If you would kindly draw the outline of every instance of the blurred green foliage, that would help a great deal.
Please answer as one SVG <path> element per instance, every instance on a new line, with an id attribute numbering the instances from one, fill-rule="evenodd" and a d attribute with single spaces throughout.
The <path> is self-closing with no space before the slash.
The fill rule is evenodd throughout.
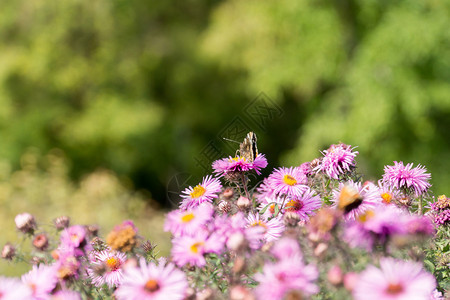
<path id="1" fill-rule="evenodd" d="M 435 192 L 444 193 L 450 180 L 450 84 L 450 19 L 450 0 L 292 0 L 200 1 L 86 0 L 47 1 L 3 0 L 0 15 L 0 157 L 11 161 L 13 169 L 19 168 L 21 155 L 31 146 L 45 153 L 56 146 L 68 156 L 70 175 L 77 179 L 99 167 L 113 169 L 121 179 L 131 178 L 137 188 L 148 188 L 157 201 L 164 202 L 167 183 L 176 172 L 187 172 L 198 177 L 204 173 L 193 158 L 260 92 L 264 92 L 283 109 L 283 116 L 268 123 L 263 130 L 252 128 L 259 135 L 260 151 L 267 154 L 272 167 L 281 164 L 295 165 L 320 155 L 319 150 L 339 141 L 359 146 L 361 171 L 375 178 L 382 173 L 383 165 L 399 160 L 424 164 L 432 173 Z"/>

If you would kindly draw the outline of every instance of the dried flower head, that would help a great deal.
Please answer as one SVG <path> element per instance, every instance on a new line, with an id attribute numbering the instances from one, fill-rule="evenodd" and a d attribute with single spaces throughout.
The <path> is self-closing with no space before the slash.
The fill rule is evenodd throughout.
<path id="1" fill-rule="evenodd" d="M 70 218 L 67 216 L 61 216 L 53 220 L 55 227 L 59 230 L 61 230 L 68 227 L 70 223 Z"/>
<path id="2" fill-rule="evenodd" d="M 3 248 L 1 254 L 3 259 L 11 260 L 15 255 L 16 251 L 15 247 L 11 244 L 10 243 L 6 243 Z"/>
<path id="3" fill-rule="evenodd" d="M 120 225 L 115 227 L 114 230 L 109 233 L 106 240 L 108 245 L 113 249 L 125 252 L 131 251 L 137 244 L 137 230 L 132 221 L 125 221 Z"/>
<path id="4" fill-rule="evenodd" d="M 36 228 L 36 222 L 34 216 L 28 213 L 21 213 L 16 216 L 15 219 L 16 228 L 22 232 L 25 233 L 29 234 L 33 234 L 33 233 Z"/>

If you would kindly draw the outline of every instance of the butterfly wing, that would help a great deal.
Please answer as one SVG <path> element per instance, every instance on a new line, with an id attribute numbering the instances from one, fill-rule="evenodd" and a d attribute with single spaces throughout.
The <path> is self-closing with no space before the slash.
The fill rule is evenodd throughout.
<path id="1" fill-rule="evenodd" d="M 239 151 L 241 156 L 245 158 L 248 162 L 253 162 L 255 158 L 258 154 L 258 151 L 256 143 L 257 139 L 255 134 L 253 132 L 249 132 L 244 140 L 240 145 L 240 149 Z"/>
<path id="2" fill-rule="evenodd" d="M 361 204 L 363 200 L 361 196 L 356 189 L 348 185 L 345 185 L 341 190 L 338 201 L 338 208 L 346 213 L 347 213 L 356 208 Z"/>

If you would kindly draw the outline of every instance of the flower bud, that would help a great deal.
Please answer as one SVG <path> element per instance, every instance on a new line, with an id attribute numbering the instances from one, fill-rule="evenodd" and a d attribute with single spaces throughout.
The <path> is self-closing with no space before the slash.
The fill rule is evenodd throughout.
<path id="1" fill-rule="evenodd" d="M 233 197 L 234 193 L 233 189 L 231 188 L 226 188 L 223 192 L 223 194 L 222 194 L 225 199 L 229 199 Z"/>
<path id="2" fill-rule="evenodd" d="M 251 205 L 251 201 L 247 198 L 242 196 L 240 196 L 237 201 L 236 204 L 237 205 L 239 209 L 244 211 L 249 209 Z"/>
<path id="3" fill-rule="evenodd" d="M 350 272 L 346 274 L 345 274 L 343 282 L 344 282 L 344 286 L 347 290 L 351 292 L 354 288 L 356 285 L 358 281 L 358 274 L 354 272 Z"/>
<path id="4" fill-rule="evenodd" d="M 49 243 L 46 234 L 42 233 L 35 236 L 32 243 L 35 248 L 41 251 L 43 251 L 47 248 Z"/>
<path id="5" fill-rule="evenodd" d="M 236 285 L 236 286 L 231 287 L 230 292 L 230 300 L 255 300 L 255 298 L 254 296 L 249 289 L 245 287 L 240 285 Z"/>
<path id="6" fill-rule="evenodd" d="M 243 248 L 246 244 L 246 241 L 244 235 L 240 232 L 235 232 L 237 233 L 233 233 L 228 239 L 226 244 L 229 249 L 231 250 L 238 251 L 238 250 Z"/>
<path id="7" fill-rule="evenodd" d="M 300 220 L 300 218 L 298 214 L 294 212 L 289 212 L 289 211 L 285 213 L 283 217 L 284 223 L 286 226 L 291 227 L 296 227 L 298 224 Z"/>
<path id="8" fill-rule="evenodd" d="M 33 233 L 36 228 L 36 222 L 34 216 L 28 213 L 20 213 L 22 214 L 18 214 L 15 218 L 15 222 L 17 229 L 24 233 L 31 234 Z"/>
<path id="9" fill-rule="evenodd" d="M 12 244 L 8 243 L 6 244 L 5 244 L 2 250 L 1 254 L 3 259 L 12 260 L 12 259 L 15 255 L 16 251 L 15 247 Z"/>
<path id="10" fill-rule="evenodd" d="M 68 227 L 70 223 L 70 218 L 66 216 L 61 216 L 57 218 L 53 221 L 55 225 L 55 227 L 59 230 L 61 230 Z"/>
<path id="11" fill-rule="evenodd" d="M 322 256 L 326 251 L 328 249 L 328 245 L 324 243 L 320 243 L 315 247 L 314 251 L 314 255 L 318 257 Z"/>
<path id="12" fill-rule="evenodd" d="M 232 204 L 230 202 L 226 201 L 221 201 L 218 205 L 218 209 L 221 213 L 226 214 L 230 213 L 232 210 Z"/>
<path id="13" fill-rule="evenodd" d="M 340 285 L 343 281 L 343 274 L 341 269 L 338 265 L 334 265 L 334 266 L 330 268 L 327 274 L 327 278 L 330 283 L 335 286 L 336 286 Z"/>

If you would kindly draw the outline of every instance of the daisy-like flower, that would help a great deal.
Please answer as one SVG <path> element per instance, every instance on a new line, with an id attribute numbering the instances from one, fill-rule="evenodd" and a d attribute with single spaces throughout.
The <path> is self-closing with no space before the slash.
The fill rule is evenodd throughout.
<path id="1" fill-rule="evenodd" d="M 215 235 L 209 236 L 208 232 L 200 229 L 194 236 L 185 235 L 174 238 L 172 242 L 173 245 L 171 255 L 172 253 L 173 260 L 177 265 L 181 267 L 189 264 L 193 266 L 201 267 L 206 265 L 205 254 L 210 253 L 220 253 L 224 246 L 224 241 L 219 236 Z"/>
<path id="2" fill-rule="evenodd" d="M 322 202 L 319 195 L 315 195 L 314 191 L 308 188 L 300 197 L 293 197 L 287 200 L 284 207 L 284 212 L 293 212 L 297 214 L 301 218 L 299 219 L 305 221 L 309 220 L 309 215 L 313 214 L 314 211 L 322 206 Z"/>
<path id="3" fill-rule="evenodd" d="M 312 265 L 304 265 L 298 258 L 286 258 L 274 264 L 272 263 L 266 263 L 263 268 L 262 273 L 255 274 L 254 278 L 260 284 L 254 289 L 258 299 L 267 300 L 273 300 L 290 299 L 290 295 L 294 299 L 302 299 L 318 292 L 319 288 L 314 282 L 318 277 L 319 273 L 316 267 Z"/>
<path id="4" fill-rule="evenodd" d="M 373 266 L 369 266 L 361 273 L 358 281 L 353 291 L 353 295 L 356 300 L 374 300 L 385 299 L 387 300 L 420 299 L 429 300 L 436 286 L 434 277 L 423 269 L 420 263 L 397 260 L 390 258 L 382 258 L 380 261 L 380 269 Z"/>
<path id="5" fill-rule="evenodd" d="M 79 248 L 86 244 L 86 231 L 84 227 L 80 225 L 75 225 L 65 229 L 61 232 L 61 244 L 63 247 L 72 248 Z"/>
<path id="6" fill-rule="evenodd" d="M 390 186 L 391 185 L 384 184 L 382 180 L 379 180 L 378 183 L 379 192 L 381 197 L 384 204 L 394 204 L 394 203 L 399 201 L 400 198 L 399 191 Z"/>
<path id="7" fill-rule="evenodd" d="M 29 286 L 23 283 L 17 278 L 12 278 L 4 277 L 0 276 L 0 299 L 5 300 L 27 300 L 32 299 L 33 295 L 32 290 Z"/>
<path id="8" fill-rule="evenodd" d="M 51 296 L 50 300 L 80 300 L 82 299 L 80 293 L 75 291 L 65 290 L 61 290 L 51 295 Z"/>
<path id="9" fill-rule="evenodd" d="M 212 167 L 214 169 L 214 173 L 218 174 L 219 176 L 223 176 L 231 172 L 247 172 L 253 170 L 259 175 L 261 174 L 260 170 L 266 167 L 268 164 L 264 154 L 258 154 L 255 158 L 253 162 L 247 160 L 241 156 L 232 157 L 220 159 L 213 162 Z"/>
<path id="10" fill-rule="evenodd" d="M 57 283 L 56 270 L 55 266 L 50 266 L 41 264 L 38 266 L 33 266 L 32 270 L 25 274 L 21 278 L 22 282 L 31 288 L 33 297 L 33 299 L 47 299 L 50 293 L 55 287 Z"/>
<path id="11" fill-rule="evenodd" d="M 383 182 L 399 190 L 406 192 L 414 192 L 415 196 L 419 196 L 426 192 L 431 185 L 429 181 L 431 178 L 431 174 L 426 173 L 427 169 L 419 164 L 416 168 L 412 168 L 413 164 L 411 163 L 407 164 L 406 166 L 401 162 L 394 161 L 394 166 L 385 166 L 384 169 Z"/>
<path id="12" fill-rule="evenodd" d="M 268 178 L 266 182 L 268 187 L 272 188 L 274 194 L 279 195 L 285 195 L 289 197 L 301 197 L 302 193 L 306 191 L 307 187 L 306 185 L 307 181 L 306 175 L 302 171 L 299 167 L 292 167 L 290 168 L 282 167 L 275 170 Z"/>
<path id="13" fill-rule="evenodd" d="M 139 267 L 127 269 L 125 273 L 121 286 L 115 291 L 115 295 L 118 300 L 164 300 L 166 299 L 181 300 L 185 298 L 188 283 L 184 272 L 176 269 L 174 265 L 170 263 L 166 265 L 161 263 L 158 265 L 151 263 L 147 264 L 144 259 L 141 259 Z"/>
<path id="14" fill-rule="evenodd" d="M 126 261 L 126 254 L 116 251 L 112 251 L 108 249 L 100 252 L 96 253 L 91 265 L 88 271 L 89 276 L 95 286 L 99 287 L 106 283 L 110 288 L 118 286 L 121 282 L 123 277 L 123 266 Z"/>
<path id="15" fill-rule="evenodd" d="M 249 213 L 247 217 L 246 235 L 249 240 L 251 248 L 256 249 L 263 245 L 261 243 L 274 241 L 279 239 L 284 231 L 285 227 L 284 223 L 280 217 L 276 217 L 269 220 L 268 221 L 265 217 L 258 214 Z"/>
<path id="16" fill-rule="evenodd" d="M 364 214 L 367 210 L 374 209 L 378 205 L 382 204 L 382 199 L 377 188 L 371 188 L 371 185 L 361 186 L 361 183 L 356 183 L 352 181 L 348 181 L 347 183 L 340 183 L 339 190 L 334 190 L 334 198 L 332 200 L 337 208 L 344 213 L 344 217 L 348 220 L 354 220 L 360 215 Z"/>
<path id="17" fill-rule="evenodd" d="M 280 260 L 288 258 L 294 258 L 297 260 L 301 260 L 303 256 L 298 243 L 295 239 L 286 237 L 283 237 L 274 244 L 270 251 L 276 258 Z"/>
<path id="18" fill-rule="evenodd" d="M 350 146 L 351 145 L 339 144 L 336 145 L 331 145 L 328 150 L 324 150 L 322 153 L 324 156 L 320 164 L 316 169 L 317 171 L 321 171 L 327 174 L 331 178 L 335 179 L 339 179 L 339 175 L 350 173 L 355 168 L 356 164 L 354 160 L 359 151 L 352 151 L 355 149 Z"/>
<path id="19" fill-rule="evenodd" d="M 212 205 L 208 203 L 204 203 L 193 209 L 182 210 L 182 209 L 175 210 L 169 213 L 166 220 L 164 227 L 164 231 L 169 231 L 175 236 L 180 236 L 186 234 L 191 235 L 201 228 L 206 226 L 206 224 L 210 221 L 212 216 L 214 212 L 214 209 Z"/>
<path id="20" fill-rule="evenodd" d="M 222 186 L 220 182 L 217 178 L 212 178 L 212 176 L 206 176 L 201 183 L 194 187 L 190 187 L 183 191 L 181 196 L 183 200 L 179 206 L 183 209 L 191 209 L 196 207 L 200 204 L 206 202 L 212 202 L 212 199 L 217 198 L 218 194 L 221 190 Z"/>

